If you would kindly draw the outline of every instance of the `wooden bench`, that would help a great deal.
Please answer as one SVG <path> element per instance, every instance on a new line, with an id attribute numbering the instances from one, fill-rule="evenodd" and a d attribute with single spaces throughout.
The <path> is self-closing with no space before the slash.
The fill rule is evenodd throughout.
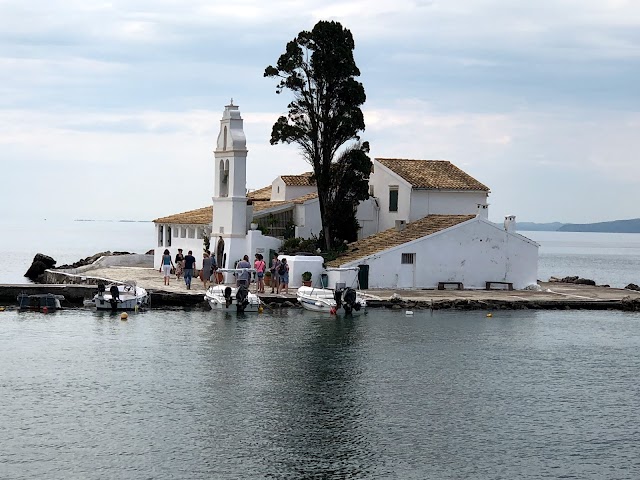
<path id="1" fill-rule="evenodd" d="M 513 283 L 511 282 L 497 281 L 487 281 L 485 287 L 486 290 L 491 290 L 491 286 L 495 284 L 496 285 L 506 285 L 507 289 L 507 290 L 512 291 L 513 289 Z"/>
<path id="2" fill-rule="evenodd" d="M 440 290 L 445 290 L 445 286 L 450 285 L 456 286 L 457 290 L 463 290 L 463 283 L 461 282 L 438 282 L 438 286 L 437 289 Z"/>

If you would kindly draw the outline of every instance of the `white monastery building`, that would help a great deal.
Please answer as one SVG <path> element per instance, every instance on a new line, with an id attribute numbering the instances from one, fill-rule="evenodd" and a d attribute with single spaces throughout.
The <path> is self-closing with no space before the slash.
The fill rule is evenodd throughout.
<path id="1" fill-rule="evenodd" d="M 488 282 L 509 282 L 518 290 L 537 283 L 538 244 L 515 232 L 515 216 L 507 217 L 500 227 L 488 220 L 488 202 L 489 188 L 448 161 L 374 158 L 370 181 L 370 198 L 358 206 L 357 218 L 360 225 L 359 240 L 349 245 L 343 255 L 323 266 L 323 257 L 285 256 L 290 264 L 290 287 L 300 286 L 300 273 L 309 270 L 317 280 L 321 273 L 328 273 L 329 288 L 339 281 L 351 285 L 357 280 L 362 288 L 436 288 L 440 282 L 460 283 L 465 288 L 485 288 Z M 263 253 L 266 263 L 280 247 L 285 236 L 309 238 L 320 233 L 321 225 L 317 191 L 310 172 L 299 175 L 280 175 L 268 186 L 252 192 L 246 191 L 247 148 L 240 111 L 233 101 L 224 110 L 214 153 L 214 178 L 212 206 L 156 219 L 157 243 L 154 264 L 159 265 L 163 250 L 168 247 L 174 257 L 178 249 L 192 250 L 197 259 L 201 259 L 205 238 L 210 238 L 210 248 L 220 266 L 230 268 L 246 254 L 252 262 L 255 253 Z"/>

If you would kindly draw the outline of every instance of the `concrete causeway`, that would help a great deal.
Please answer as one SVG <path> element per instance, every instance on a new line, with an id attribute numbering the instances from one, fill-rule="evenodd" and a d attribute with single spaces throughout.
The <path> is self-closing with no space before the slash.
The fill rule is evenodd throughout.
<path id="1" fill-rule="evenodd" d="M 571 308 L 594 309 L 611 309 L 640 311 L 640 292 L 631 290 L 552 282 L 540 282 L 541 290 L 448 290 L 426 289 L 404 290 L 374 289 L 365 290 L 373 298 L 368 302 L 371 307 L 404 308 L 428 308 L 439 309 L 446 308 L 469 309 L 558 309 Z M 90 278 L 94 285 L 96 278 L 120 282 L 132 280 L 152 294 L 152 307 L 179 306 L 207 306 L 203 299 L 204 286 L 198 278 L 193 279 L 191 290 L 187 290 L 182 279 L 177 280 L 173 275 L 169 286 L 165 286 L 160 272 L 153 268 L 122 266 L 112 266 L 92 269 L 83 273 L 77 280 L 84 281 Z M 49 291 L 69 296 L 68 301 L 73 304 L 82 303 L 82 297 L 91 298 L 97 288 L 93 285 L 40 285 L 0 285 L 0 305 L 15 305 L 16 297 L 21 291 L 40 293 Z M 259 296 L 267 304 L 296 303 L 296 288 L 289 288 L 289 294 L 270 294 L 270 287 L 265 287 L 266 293 Z M 255 292 L 255 284 L 251 284 L 251 290 Z"/>

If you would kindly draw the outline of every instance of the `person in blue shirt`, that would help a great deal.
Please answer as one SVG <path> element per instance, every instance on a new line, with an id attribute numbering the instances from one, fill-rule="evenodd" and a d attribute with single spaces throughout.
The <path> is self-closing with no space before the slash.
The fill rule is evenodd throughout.
<path id="1" fill-rule="evenodd" d="M 187 254 L 184 259 L 184 276 L 185 282 L 187 289 L 191 289 L 191 282 L 196 264 L 196 259 L 192 254 L 192 250 L 189 250 Z"/>

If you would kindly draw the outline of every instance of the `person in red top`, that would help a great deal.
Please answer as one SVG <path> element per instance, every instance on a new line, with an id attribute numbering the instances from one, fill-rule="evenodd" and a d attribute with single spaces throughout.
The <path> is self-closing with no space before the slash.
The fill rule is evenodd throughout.
<path id="1" fill-rule="evenodd" d="M 264 286 L 264 277 L 266 266 L 266 264 L 263 259 L 263 255 L 258 252 L 255 256 L 254 267 L 256 271 L 257 281 L 257 293 L 265 293 Z"/>

